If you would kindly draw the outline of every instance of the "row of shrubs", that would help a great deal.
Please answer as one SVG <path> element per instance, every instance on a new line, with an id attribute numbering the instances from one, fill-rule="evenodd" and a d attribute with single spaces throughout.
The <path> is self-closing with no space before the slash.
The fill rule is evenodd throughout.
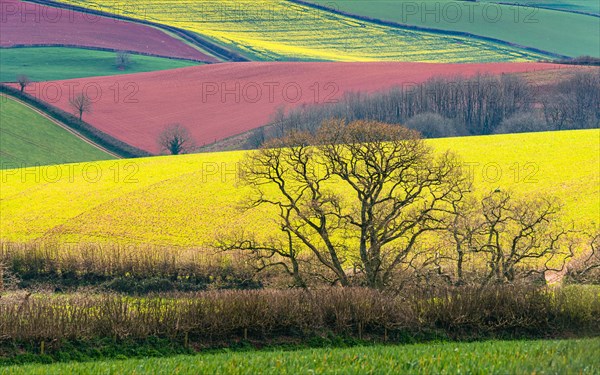
<path id="1" fill-rule="evenodd" d="M 13 87 L 4 84 L 0 84 L 0 92 L 16 98 L 40 110 L 59 121 L 88 139 L 111 152 L 125 158 L 130 158 L 151 156 L 151 154 L 145 151 L 132 146 L 113 137 L 103 132 L 83 121 L 79 120 L 76 116 L 44 102 L 27 93 L 21 91 Z"/>
<path id="2" fill-rule="evenodd" d="M 289 285 L 289 276 L 277 268 L 258 272 L 248 255 L 237 251 L 225 253 L 204 248 L 181 249 L 170 247 L 131 245 L 126 246 L 111 244 L 79 244 L 68 246 L 48 243 L 25 244 L 0 241 L 0 290 L 54 290 L 66 292 L 91 287 L 101 290 L 136 295 L 160 292 L 186 292 L 213 289 L 253 289 Z M 586 250 L 569 261 L 563 271 L 552 277 L 566 284 L 583 284 L 600 285 L 600 255 L 597 236 Z M 451 269 L 447 269 L 435 261 L 430 268 L 416 268 L 399 278 L 398 291 L 406 286 L 429 285 L 447 285 Z M 486 284 L 485 280 L 467 277 L 470 271 L 464 266 L 464 283 L 451 282 L 450 284 Z M 545 283 L 537 278 L 522 278 L 528 282 Z"/>
<path id="3" fill-rule="evenodd" d="M 194 291 L 209 289 L 239 289 L 258 288 L 262 286 L 261 281 L 254 277 L 254 271 L 243 258 L 234 254 L 224 254 L 202 248 L 181 249 L 172 247 L 105 244 L 71 244 L 70 246 L 51 243 L 24 244 L 0 241 L 0 284 L 0 289 L 11 290 L 15 289 L 72 291 L 82 287 L 94 287 L 99 289 L 129 294 L 144 294 L 153 292 Z"/>
<path id="4" fill-rule="evenodd" d="M 398 342 L 407 338 L 468 339 L 493 338 L 558 337 L 568 335 L 600 335 L 600 296 L 596 287 L 575 286 L 556 289 L 540 288 L 523 285 L 505 285 L 481 288 L 467 287 L 407 291 L 401 295 L 360 288 L 334 288 L 307 290 L 214 291 L 197 293 L 136 298 L 109 294 L 89 294 L 55 295 L 16 293 L 5 295 L 0 299 L 0 343 L 87 340 L 109 337 L 118 340 L 130 339 L 163 338 L 197 347 L 212 347 L 242 341 L 268 344 L 279 341 L 329 336 L 352 337 L 364 340 Z"/>

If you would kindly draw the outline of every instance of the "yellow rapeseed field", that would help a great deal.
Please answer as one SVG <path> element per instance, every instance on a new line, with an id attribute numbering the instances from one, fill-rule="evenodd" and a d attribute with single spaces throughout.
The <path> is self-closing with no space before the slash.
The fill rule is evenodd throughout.
<path id="1" fill-rule="evenodd" d="M 281 0 L 137 0 L 133 3 L 120 0 L 104 0 L 100 2 L 81 0 L 66 0 L 62 2 L 155 22 L 186 29 L 200 34 L 218 43 L 260 60 L 300 59 L 305 60 L 350 61 L 396 61 L 451 62 L 525 61 L 541 59 L 545 56 L 513 47 L 467 37 L 454 36 L 389 27 L 361 21 Z"/>
<path id="2" fill-rule="evenodd" d="M 245 152 L 229 152 L 140 159 L 96 162 L 0 171 L 0 240 L 18 242 L 41 240 L 45 243 L 56 241 L 62 243 L 75 242 L 188 246 L 203 246 L 214 239 L 216 234 L 238 227 L 265 234 L 272 226 L 268 212 L 241 213 L 237 208 L 249 190 L 237 182 L 236 167 Z M 598 223 L 600 214 L 600 156 L 598 150 L 600 130 L 573 131 L 452 138 L 427 141 L 437 150 L 454 149 L 473 172 L 475 185 L 482 191 L 496 188 L 511 189 L 520 194 L 555 194 L 564 201 L 566 217 L 584 223 Z"/>

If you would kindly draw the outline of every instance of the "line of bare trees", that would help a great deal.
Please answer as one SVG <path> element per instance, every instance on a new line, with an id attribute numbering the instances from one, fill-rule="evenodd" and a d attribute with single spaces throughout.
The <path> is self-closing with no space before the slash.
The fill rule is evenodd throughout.
<path id="1" fill-rule="evenodd" d="M 347 94 L 337 103 L 301 107 L 287 111 L 282 107 L 277 110 L 268 126 L 255 130 L 247 141 L 246 148 L 257 148 L 270 139 L 282 137 L 294 131 L 316 131 L 323 121 L 334 118 L 342 118 L 348 121 L 367 120 L 403 125 L 419 131 L 426 137 L 431 138 L 466 135 L 571 129 L 576 128 L 591 128 L 600 126 L 600 69 L 575 73 L 571 78 L 544 86 L 536 86 L 517 76 L 511 75 L 494 76 L 490 75 L 479 75 L 469 78 L 460 77 L 448 78 L 438 77 L 421 84 L 392 89 L 386 92 L 372 94 L 354 93 Z"/>
<path id="2" fill-rule="evenodd" d="M 520 198 L 508 191 L 496 190 L 482 196 L 476 193 L 458 158 L 451 153 L 436 154 L 420 137 L 418 132 L 399 126 L 370 121 L 328 120 L 315 132 L 294 132 L 283 138 L 271 140 L 259 151 L 249 154 L 242 168 L 244 181 L 254 189 L 245 209 L 263 207 L 276 218 L 271 236 L 235 231 L 222 235 L 216 246 L 224 251 L 236 250 L 248 253 L 259 272 L 276 267 L 289 275 L 295 286 L 305 287 L 315 281 L 345 286 L 362 285 L 380 289 L 412 283 L 459 285 L 466 283 L 493 284 L 532 280 L 542 281 L 548 271 L 563 272 L 567 262 L 582 245 L 577 230 L 562 221 L 559 201 L 550 197 Z"/>
<path id="3" fill-rule="evenodd" d="M 600 69 L 594 73 L 590 72 L 577 74 L 569 80 L 558 83 L 555 90 L 543 94 L 541 100 L 543 107 L 543 111 L 546 122 L 554 129 L 560 130 L 578 128 L 594 128 L 600 126 Z"/>

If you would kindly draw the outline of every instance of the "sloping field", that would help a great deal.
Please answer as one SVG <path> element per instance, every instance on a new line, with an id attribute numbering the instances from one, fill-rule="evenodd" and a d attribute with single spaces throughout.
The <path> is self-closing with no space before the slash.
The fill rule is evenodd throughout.
<path id="1" fill-rule="evenodd" d="M 113 159 L 112 156 L 85 141 L 23 104 L 4 96 L 0 96 L 0 169 L 77 162 Z"/>
<path id="2" fill-rule="evenodd" d="M 525 6 L 540 7 L 565 11 L 570 12 L 582 12 L 596 14 L 600 14 L 600 2 L 587 0 L 512 0 L 508 1 L 496 0 L 478 0 L 482 2 L 497 3 L 507 3 L 523 5 Z"/>
<path id="3" fill-rule="evenodd" d="M 77 48 L 53 47 L 28 47 L 24 48 L 9 48 L 0 50 L 0 82 L 14 82 L 19 74 L 25 74 L 33 81 L 59 80 L 98 76 L 106 76 L 173 69 L 199 65 L 200 63 L 190 61 L 150 56 L 132 54 L 129 56 L 131 63 L 124 71 L 116 67 L 116 54 L 112 52 L 92 50 Z"/>
<path id="4" fill-rule="evenodd" d="M 129 51 L 178 58 L 191 59 L 203 61 L 216 61 L 216 59 L 203 53 L 190 45 L 159 30 L 148 26 L 93 15 L 89 15 L 71 10 L 54 8 L 32 3 L 23 2 L 18 0 L 0 0 L 1 20 L 0 46 L 4 47 L 18 45 L 60 45 L 94 47 Z"/>
<path id="5" fill-rule="evenodd" d="M 339 1 L 321 0 L 308 0 L 308 2 L 351 14 L 403 24 L 443 30 L 464 32 L 505 41 L 521 45 L 572 57 L 586 55 L 600 57 L 600 19 L 597 17 L 548 9 L 538 9 L 505 4 L 510 3 L 526 4 L 533 3 L 541 6 L 570 8 L 588 11 L 600 8 L 599 2 L 594 0 L 568 1 L 534 1 L 492 0 L 476 2 L 449 0 L 426 0 L 417 2 L 409 0 L 343 0 Z"/>
<path id="6" fill-rule="evenodd" d="M 67 242 L 117 244 L 146 244 L 190 246 L 201 246 L 214 239 L 215 234 L 239 225 L 249 232 L 256 231 L 269 235 L 271 226 L 268 211 L 254 211 L 250 214 L 241 214 L 236 208 L 249 191 L 239 184 L 236 171 L 244 152 L 229 152 L 113 161 L 62 166 L 60 180 L 54 182 L 42 177 L 44 169 L 1 170 L 2 187 L 0 194 L 0 240 L 21 242 L 38 240 Z M 600 212 L 600 157 L 598 150 L 600 130 L 589 130 L 440 139 L 427 141 L 441 152 L 451 147 L 472 167 L 475 186 L 484 191 L 499 188 L 523 194 L 556 194 L 564 203 L 566 216 L 586 224 L 597 223 Z"/>
<path id="7" fill-rule="evenodd" d="M 80 90 L 88 84 L 92 84 L 100 88 L 100 97 L 93 105 L 93 112 L 85 116 L 87 122 L 118 139 L 142 149 L 155 153 L 159 151 L 156 141 L 159 134 L 168 124 L 179 123 L 188 128 L 198 145 L 206 144 L 265 125 L 278 107 L 284 105 L 288 108 L 304 104 L 332 102 L 348 91 L 360 91 L 371 92 L 395 86 L 419 83 L 438 75 L 454 76 L 459 75 L 467 76 L 482 72 L 497 74 L 504 73 L 554 69 L 562 66 L 534 63 L 457 64 L 384 63 L 226 63 L 159 72 L 38 84 L 33 93 L 45 101 L 46 86 L 63 87 L 63 94 L 54 105 L 70 112 L 67 87 L 73 85 Z M 114 87 L 126 88 L 132 89 L 115 100 Z"/>
<path id="8" fill-rule="evenodd" d="M 296 60 L 365 61 L 471 62 L 514 61 L 538 60 L 548 56 L 514 47 L 471 38 L 430 33 L 380 25 L 330 13 L 307 6 L 295 4 L 285 0 L 204 0 L 200 2 L 192 0 L 138 0 L 135 7 L 127 15 L 193 31 L 258 60 Z M 61 2 L 117 13 L 123 13 L 123 1 L 107 0 L 99 3 L 82 0 L 67 0 Z"/>

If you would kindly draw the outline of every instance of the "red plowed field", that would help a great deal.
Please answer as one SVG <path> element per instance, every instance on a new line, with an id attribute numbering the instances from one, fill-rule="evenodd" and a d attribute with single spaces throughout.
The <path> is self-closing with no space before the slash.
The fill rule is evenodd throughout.
<path id="1" fill-rule="evenodd" d="M 97 101 L 93 104 L 93 112 L 84 116 L 86 121 L 117 138 L 137 147 L 153 152 L 159 152 L 156 142 L 157 136 L 167 124 L 179 123 L 189 128 L 198 145 L 207 144 L 264 125 L 280 105 L 290 108 L 298 105 L 331 101 L 350 91 L 372 92 L 396 86 L 422 82 L 433 76 L 467 76 L 485 72 L 494 74 L 540 70 L 559 69 L 558 65 L 535 63 L 450 64 L 402 63 L 254 63 L 223 63 L 165 71 L 44 83 L 30 86 L 29 92 L 51 102 L 65 110 L 70 111 L 68 100 L 69 87 L 78 93 L 87 85 L 86 94 Z M 55 101 L 57 89 L 63 94 Z"/>
<path id="2" fill-rule="evenodd" d="M 179 40 L 174 38 L 159 30 L 148 26 L 72 11 L 74 10 L 48 7 L 42 5 L 14 0 L 0 0 L 0 46 L 5 47 L 17 45 L 64 45 L 116 49 L 169 57 L 193 59 L 204 61 L 216 61 L 213 57 L 208 56 Z"/>

